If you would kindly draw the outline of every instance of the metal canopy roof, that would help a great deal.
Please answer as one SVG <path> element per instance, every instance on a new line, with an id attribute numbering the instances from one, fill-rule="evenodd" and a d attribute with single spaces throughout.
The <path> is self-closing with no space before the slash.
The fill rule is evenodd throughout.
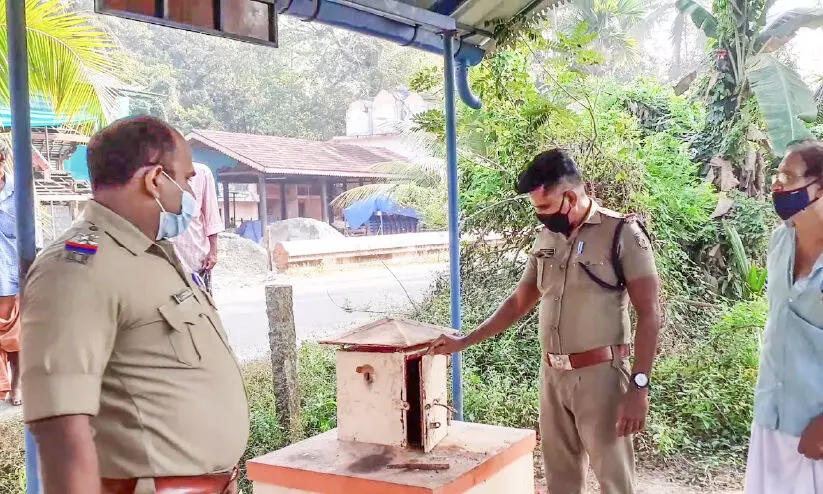
<path id="1" fill-rule="evenodd" d="M 400 0 L 401 3 L 427 10 L 434 13 L 451 17 L 456 22 L 457 37 L 486 51 L 494 46 L 494 23 L 498 21 L 508 21 L 519 15 L 527 15 L 562 4 L 567 0 Z M 354 3 L 386 3 L 384 2 L 361 2 Z"/>
<path id="2" fill-rule="evenodd" d="M 497 23 L 510 21 L 519 15 L 524 17 L 564 3 L 569 0 L 273 0 L 280 14 L 293 15 L 307 21 L 316 21 L 396 41 L 402 44 L 442 54 L 442 46 L 430 36 L 450 33 L 464 48 L 457 48 L 456 58 L 466 60 L 470 66 L 479 63 L 483 53 L 494 48 L 494 28 Z"/>

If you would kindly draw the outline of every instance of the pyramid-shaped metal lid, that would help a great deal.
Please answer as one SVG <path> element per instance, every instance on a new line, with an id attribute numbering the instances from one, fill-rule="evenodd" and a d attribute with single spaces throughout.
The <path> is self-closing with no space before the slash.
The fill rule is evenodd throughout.
<path id="1" fill-rule="evenodd" d="M 385 318 L 319 342 L 323 344 L 362 348 L 364 351 L 375 350 L 411 350 L 427 346 L 441 335 L 446 334 L 456 334 L 455 330 L 414 321 L 389 318 Z"/>

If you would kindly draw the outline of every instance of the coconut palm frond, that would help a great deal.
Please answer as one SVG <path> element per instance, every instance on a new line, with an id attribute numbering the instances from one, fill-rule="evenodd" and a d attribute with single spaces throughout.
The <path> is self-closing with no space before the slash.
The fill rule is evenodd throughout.
<path id="1" fill-rule="evenodd" d="M 0 133 L 0 154 L 4 155 L 5 159 L 2 167 L 6 174 L 11 174 L 13 169 L 13 156 L 11 152 L 12 146 L 11 137 L 9 133 Z"/>
<path id="2" fill-rule="evenodd" d="M 390 183 L 379 183 L 377 184 L 368 184 L 351 189 L 343 193 L 333 200 L 331 204 L 334 207 L 346 208 L 358 202 L 375 197 L 386 197 L 396 199 L 400 188 L 402 184 Z"/>
<path id="3" fill-rule="evenodd" d="M 81 15 L 68 11 L 60 0 L 26 0 L 27 34 L 31 93 L 43 98 L 51 107 L 56 114 L 68 120 L 69 125 L 82 126 L 110 120 L 115 114 L 116 103 L 114 90 L 102 81 L 108 79 L 113 81 L 118 69 L 110 51 L 116 48 L 109 34 Z M 0 0 L 0 52 L 5 53 L 8 45 L 8 33 L 6 29 L 6 0 Z M 8 103 L 10 99 L 9 77 L 0 77 L 0 102 Z M 9 72 L 8 60 L 0 56 L 0 74 Z"/>
<path id="4" fill-rule="evenodd" d="M 376 165 L 372 168 L 373 172 L 389 175 L 398 180 L 411 182 L 424 187 L 433 187 L 445 180 L 445 168 L 442 163 L 434 159 L 422 159 L 411 162 L 387 162 Z"/>
<path id="5" fill-rule="evenodd" d="M 416 128 L 414 122 L 404 122 L 400 130 L 401 142 L 408 150 L 410 156 L 417 157 L 437 157 L 445 159 L 445 150 L 444 143 L 435 135 Z"/>

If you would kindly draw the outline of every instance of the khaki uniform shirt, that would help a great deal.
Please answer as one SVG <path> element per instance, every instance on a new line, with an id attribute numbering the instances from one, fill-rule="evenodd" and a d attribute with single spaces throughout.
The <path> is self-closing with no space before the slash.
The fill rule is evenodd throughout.
<path id="1" fill-rule="evenodd" d="M 613 211 L 601 208 L 594 201 L 588 216 L 583 225 L 568 237 L 542 228 L 531 252 L 523 280 L 536 284 L 541 294 L 539 306 L 539 335 L 543 351 L 548 353 L 569 354 L 582 352 L 600 347 L 630 342 L 631 332 L 627 291 L 608 290 L 594 282 L 579 264 L 585 264 L 596 276 L 610 284 L 615 284 L 617 280 L 611 258 L 611 250 L 616 229 L 623 216 Z M 630 221 L 623 227 L 619 244 L 619 257 L 627 281 L 657 275 L 653 255 L 647 238 L 636 223 Z"/>
<path id="2" fill-rule="evenodd" d="M 169 242 L 153 242 L 128 221 L 98 203 L 89 202 L 82 219 L 37 258 L 28 277 L 23 299 L 22 384 L 25 420 L 29 422 L 57 416 L 82 414 L 91 416 L 101 475 L 105 478 L 136 478 L 195 475 L 229 471 L 244 454 L 249 430 L 248 406 L 240 369 L 212 300 L 182 268 Z M 71 240 L 83 241 L 83 235 L 91 235 L 99 250 L 93 255 L 73 259 L 64 242 Z"/>

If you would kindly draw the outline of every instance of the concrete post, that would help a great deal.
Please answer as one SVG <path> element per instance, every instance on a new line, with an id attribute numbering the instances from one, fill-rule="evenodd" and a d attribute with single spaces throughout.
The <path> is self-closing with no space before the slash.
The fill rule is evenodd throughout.
<path id="1" fill-rule="evenodd" d="M 288 219 L 287 198 L 287 192 L 285 183 L 280 183 L 281 210 L 281 220 L 285 220 Z"/>
<path id="2" fill-rule="evenodd" d="M 229 197 L 230 191 L 229 183 L 226 179 L 222 183 L 223 200 L 224 220 L 224 224 L 226 229 L 231 228 L 231 224 L 230 201 Z"/>
<path id="3" fill-rule="evenodd" d="M 258 175 L 259 211 L 259 216 L 261 223 L 261 233 L 264 247 L 267 253 L 269 270 L 271 270 L 271 250 L 269 242 L 268 223 L 267 186 L 266 188 L 265 174 L 261 172 Z"/>
<path id="4" fill-rule="evenodd" d="M 328 185 L 328 181 L 324 178 L 320 178 L 321 193 L 322 215 L 322 221 L 328 223 L 330 222 L 329 217 L 329 206 Z"/>
<path id="5" fill-rule="evenodd" d="M 265 289 L 268 322 L 269 326 L 269 337 L 277 419 L 290 441 L 298 441 L 302 436 L 302 430 L 300 416 L 300 402 L 297 378 L 297 341 L 293 310 L 293 291 L 291 285 L 267 283 Z"/>

